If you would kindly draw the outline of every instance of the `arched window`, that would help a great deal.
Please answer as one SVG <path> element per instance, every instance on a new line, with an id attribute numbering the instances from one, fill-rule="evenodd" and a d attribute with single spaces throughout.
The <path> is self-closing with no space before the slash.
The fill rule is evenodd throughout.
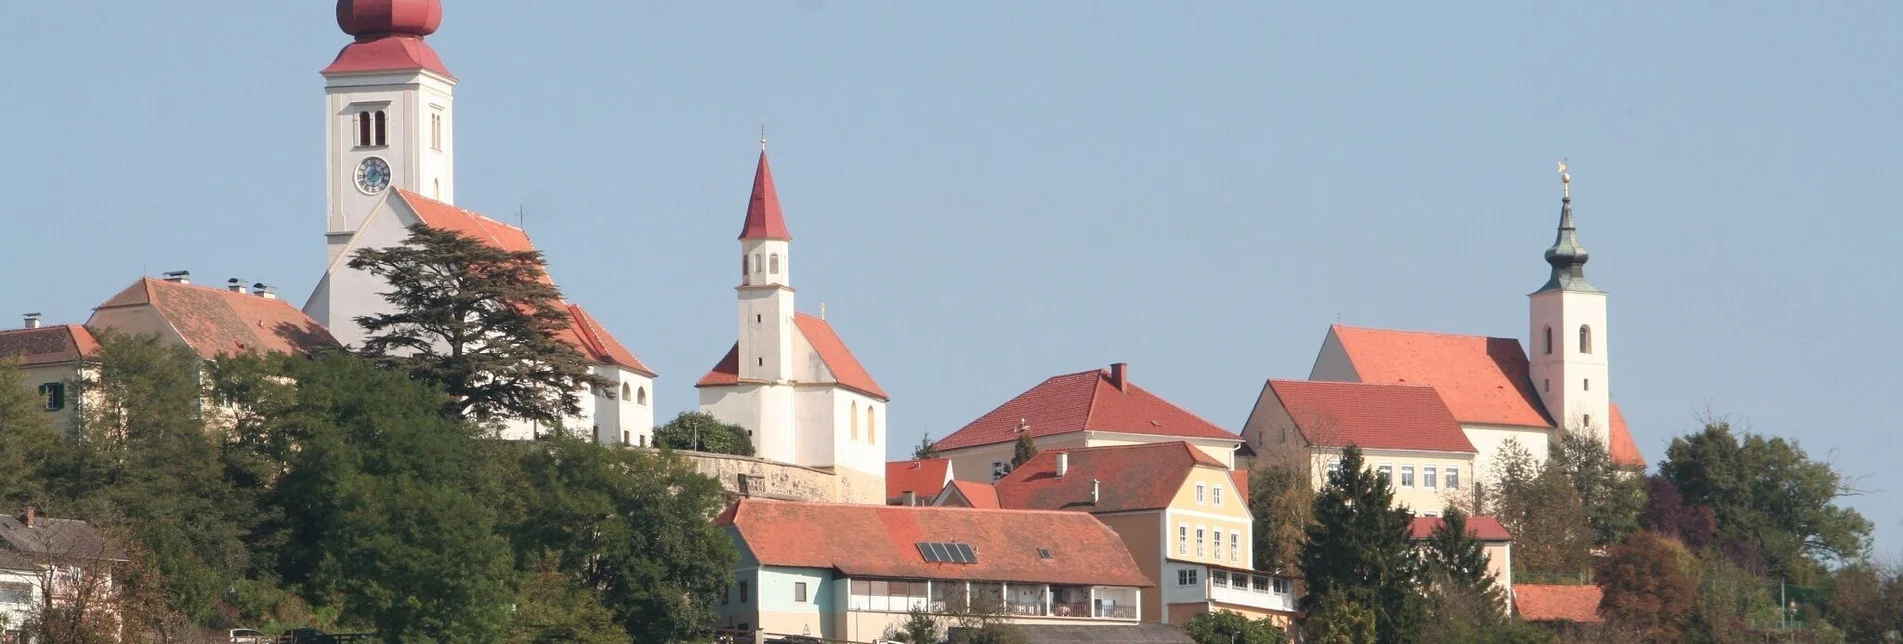
<path id="1" fill-rule="evenodd" d="M 369 112 L 365 111 L 360 111 L 356 118 L 357 134 L 356 145 L 360 147 L 366 147 L 370 146 L 373 140 L 372 135 L 372 122 Z"/>
<path id="2" fill-rule="evenodd" d="M 747 257 L 743 255 L 741 264 L 743 279 L 747 276 L 748 272 L 748 266 Z"/>
<path id="3" fill-rule="evenodd" d="M 776 253 L 770 255 L 769 264 L 769 273 L 778 275 L 780 271 L 780 256 Z"/>
<path id="4" fill-rule="evenodd" d="M 761 255 L 757 253 L 752 256 L 752 272 L 757 273 L 761 272 Z"/>
<path id="5" fill-rule="evenodd" d="M 1543 348 L 1544 353 L 1550 355 L 1553 351 L 1553 335 L 1551 326 L 1549 325 L 1544 328 Z"/>
<path id="6" fill-rule="evenodd" d="M 872 444 L 876 445 L 876 421 L 875 408 L 869 404 L 866 410 L 867 432 L 867 436 L 868 444 Z"/>
<path id="7" fill-rule="evenodd" d="M 856 401 L 852 402 L 849 410 L 850 424 L 850 438 L 856 440 L 859 436 L 859 421 L 858 410 Z"/>
<path id="8" fill-rule="evenodd" d="M 440 201 L 442 198 L 441 187 L 441 183 L 440 179 L 432 179 L 432 198 Z"/>
<path id="9" fill-rule="evenodd" d="M 626 383 L 622 383 L 621 388 L 621 400 L 632 400 L 633 397 L 630 385 Z"/>
<path id="10" fill-rule="evenodd" d="M 1592 353 L 1592 339 L 1590 327 L 1586 325 L 1582 325 L 1579 330 L 1579 349 L 1581 353 L 1588 354 Z"/>
<path id="11" fill-rule="evenodd" d="M 378 147 L 382 147 L 387 145 L 387 137 L 386 112 L 382 110 L 378 110 L 374 116 L 375 122 L 374 126 L 375 132 L 375 138 L 374 145 Z"/>
<path id="12" fill-rule="evenodd" d="M 636 400 L 637 404 L 644 406 L 648 405 L 648 397 L 644 387 L 637 388 Z"/>

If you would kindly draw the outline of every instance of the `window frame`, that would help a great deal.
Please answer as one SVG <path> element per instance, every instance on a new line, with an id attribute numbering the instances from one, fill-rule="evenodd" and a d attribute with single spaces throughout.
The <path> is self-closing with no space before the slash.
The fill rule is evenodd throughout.
<path id="1" fill-rule="evenodd" d="M 807 582 L 801 581 L 796 581 L 793 587 L 794 603 L 807 603 L 808 599 L 808 587 Z"/>
<path id="2" fill-rule="evenodd" d="M 1196 484 L 1195 503 L 1199 505 L 1205 504 L 1205 499 L 1206 485 L 1202 483 Z"/>
<path id="3" fill-rule="evenodd" d="M 1404 464 L 1400 466 L 1400 482 L 1399 487 L 1410 488 L 1415 488 L 1415 480 L 1416 466 L 1413 464 Z"/>
<path id="4" fill-rule="evenodd" d="M 1222 493 L 1223 487 L 1219 485 L 1213 485 L 1211 491 L 1211 501 L 1213 506 L 1223 506 Z"/>
<path id="5" fill-rule="evenodd" d="M 1180 556 L 1188 556 L 1189 525 L 1185 523 L 1179 523 L 1178 542 L 1178 551 Z"/>
<path id="6" fill-rule="evenodd" d="M 1460 479 L 1459 475 L 1460 469 L 1458 466 L 1448 466 L 1444 468 L 1443 472 L 1445 479 L 1444 489 L 1460 489 Z"/>
<path id="7" fill-rule="evenodd" d="M 1421 481 L 1423 489 L 1438 489 L 1438 482 L 1439 470 L 1437 465 L 1423 465 L 1421 470 L 1422 476 Z"/>
<path id="8" fill-rule="evenodd" d="M 1240 561 L 1240 532 L 1235 530 L 1230 530 L 1230 562 L 1235 563 Z"/>

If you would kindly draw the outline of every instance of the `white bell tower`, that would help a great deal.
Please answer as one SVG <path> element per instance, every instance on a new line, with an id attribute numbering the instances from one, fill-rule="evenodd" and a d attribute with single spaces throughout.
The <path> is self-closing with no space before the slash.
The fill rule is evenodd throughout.
<path id="1" fill-rule="evenodd" d="M 453 89 L 456 81 L 424 38 L 435 31 L 441 20 L 440 0 L 338 0 L 337 19 L 344 32 L 355 37 L 322 72 L 326 82 L 326 231 L 329 261 L 334 263 L 353 234 L 392 189 L 401 189 L 444 202 L 454 202 Z"/>
<path id="2" fill-rule="evenodd" d="M 741 382 L 759 383 L 754 439 L 757 453 L 762 457 L 783 462 L 796 462 L 795 375 L 794 343 L 798 332 L 795 321 L 795 293 L 790 283 L 790 235 L 786 226 L 769 166 L 763 141 L 749 204 L 740 237 L 742 281 L 738 287 L 738 376 Z"/>
<path id="3" fill-rule="evenodd" d="M 1610 414 L 1607 312 L 1607 294 L 1586 281 L 1583 268 L 1590 256 L 1578 240 L 1570 195 L 1570 176 L 1564 163 L 1559 164 L 1563 187 L 1561 218 L 1555 244 L 1544 253 L 1551 270 L 1549 281 L 1530 296 L 1529 374 L 1550 416 L 1562 431 L 1577 428 L 1589 430 L 1609 447 Z"/>

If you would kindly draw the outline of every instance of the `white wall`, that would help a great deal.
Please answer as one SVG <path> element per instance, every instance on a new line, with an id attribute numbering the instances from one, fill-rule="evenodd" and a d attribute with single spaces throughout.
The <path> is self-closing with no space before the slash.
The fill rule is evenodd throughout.
<path id="1" fill-rule="evenodd" d="M 1607 297 L 1605 293 L 1566 291 L 1542 291 L 1529 296 L 1530 319 L 1529 368 L 1532 383 L 1558 427 L 1590 427 L 1603 443 L 1609 444 L 1610 411 L 1607 312 Z M 1590 353 L 1581 351 L 1579 329 L 1583 326 L 1591 329 Z M 1550 325 L 1553 338 L 1552 353 L 1546 351 L 1545 334 Z"/>
<path id="2" fill-rule="evenodd" d="M 1543 463 L 1548 458 L 1551 429 L 1506 426 L 1462 424 L 1463 431 L 1478 452 L 1473 464 L 1480 481 L 1492 481 L 1493 465 L 1501 448 L 1508 439 L 1515 440 L 1532 455 L 1536 464 Z"/>
<path id="3" fill-rule="evenodd" d="M 0 585 L 23 585 L 30 589 L 28 603 L 0 603 L 0 631 L 19 629 L 32 612 L 43 595 L 42 579 L 36 571 L 27 571 L 0 569 Z"/>
<path id="4" fill-rule="evenodd" d="M 355 186 L 355 172 L 362 160 L 373 155 L 384 159 L 391 168 L 391 188 L 402 188 L 446 202 L 454 203 L 453 108 L 453 80 L 425 71 L 404 71 L 383 73 L 337 75 L 326 79 L 326 125 L 328 232 L 334 235 L 355 230 L 383 194 L 366 195 Z M 357 130 L 354 116 L 362 110 L 385 110 L 387 119 L 386 147 L 361 147 L 356 145 Z M 429 123 L 432 112 L 443 115 L 444 139 L 441 152 L 431 148 Z M 334 259 L 342 245 L 333 235 L 330 257 Z"/>

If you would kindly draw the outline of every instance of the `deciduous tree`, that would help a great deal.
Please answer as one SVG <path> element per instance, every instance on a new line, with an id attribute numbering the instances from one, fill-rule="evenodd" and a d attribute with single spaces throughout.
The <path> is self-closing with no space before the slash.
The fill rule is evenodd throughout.
<path id="1" fill-rule="evenodd" d="M 1529 453 L 1515 441 L 1509 440 L 1502 447 L 1495 460 L 1493 481 L 1489 485 L 1491 510 L 1515 537 L 1512 565 L 1515 579 L 1529 582 L 1583 582 L 1588 572 L 1592 534 L 1585 510 L 1569 477 L 1549 460 L 1545 466 L 1536 464 Z"/>
<path id="2" fill-rule="evenodd" d="M 1608 448 L 1594 433 L 1577 428 L 1562 433 L 1558 442 L 1554 444 L 1550 458 L 1552 465 L 1562 471 L 1572 483 L 1593 533 L 1592 545 L 1605 547 L 1621 542 L 1638 527 L 1638 518 L 1646 499 L 1642 479 L 1637 475 L 1614 467 L 1610 459 Z"/>
<path id="3" fill-rule="evenodd" d="M 1634 534 L 1624 543 L 1614 547 L 1598 566 L 1596 580 L 1603 591 L 1599 612 L 1609 620 L 1638 628 L 1646 641 L 1659 643 L 1677 642 L 1697 602 L 1698 584 L 1695 559 L 1678 542 L 1654 533 L 1642 531 Z"/>
<path id="4" fill-rule="evenodd" d="M 1223 610 L 1195 615 L 1182 626 L 1184 632 L 1199 644 L 1285 644 L 1289 641 L 1286 633 L 1266 618 L 1251 620 L 1236 612 Z"/>
<path id="5" fill-rule="evenodd" d="M 1793 441 L 1747 433 L 1739 437 L 1724 420 L 1712 420 L 1698 433 L 1673 440 L 1659 471 L 1678 488 L 1686 504 L 1709 506 L 1716 517 L 1718 542 L 1742 544 L 1763 561 L 1772 574 L 1796 575 L 1814 558 L 1828 562 L 1855 559 L 1868 549 L 1872 524 L 1854 510 L 1836 505 L 1838 498 L 1855 492 L 1828 463 L 1813 461 Z"/>
<path id="6" fill-rule="evenodd" d="M 655 445 L 669 448 L 710 453 L 751 456 L 756 452 L 748 431 L 741 426 L 725 423 L 705 412 L 683 412 L 654 430 Z"/>

